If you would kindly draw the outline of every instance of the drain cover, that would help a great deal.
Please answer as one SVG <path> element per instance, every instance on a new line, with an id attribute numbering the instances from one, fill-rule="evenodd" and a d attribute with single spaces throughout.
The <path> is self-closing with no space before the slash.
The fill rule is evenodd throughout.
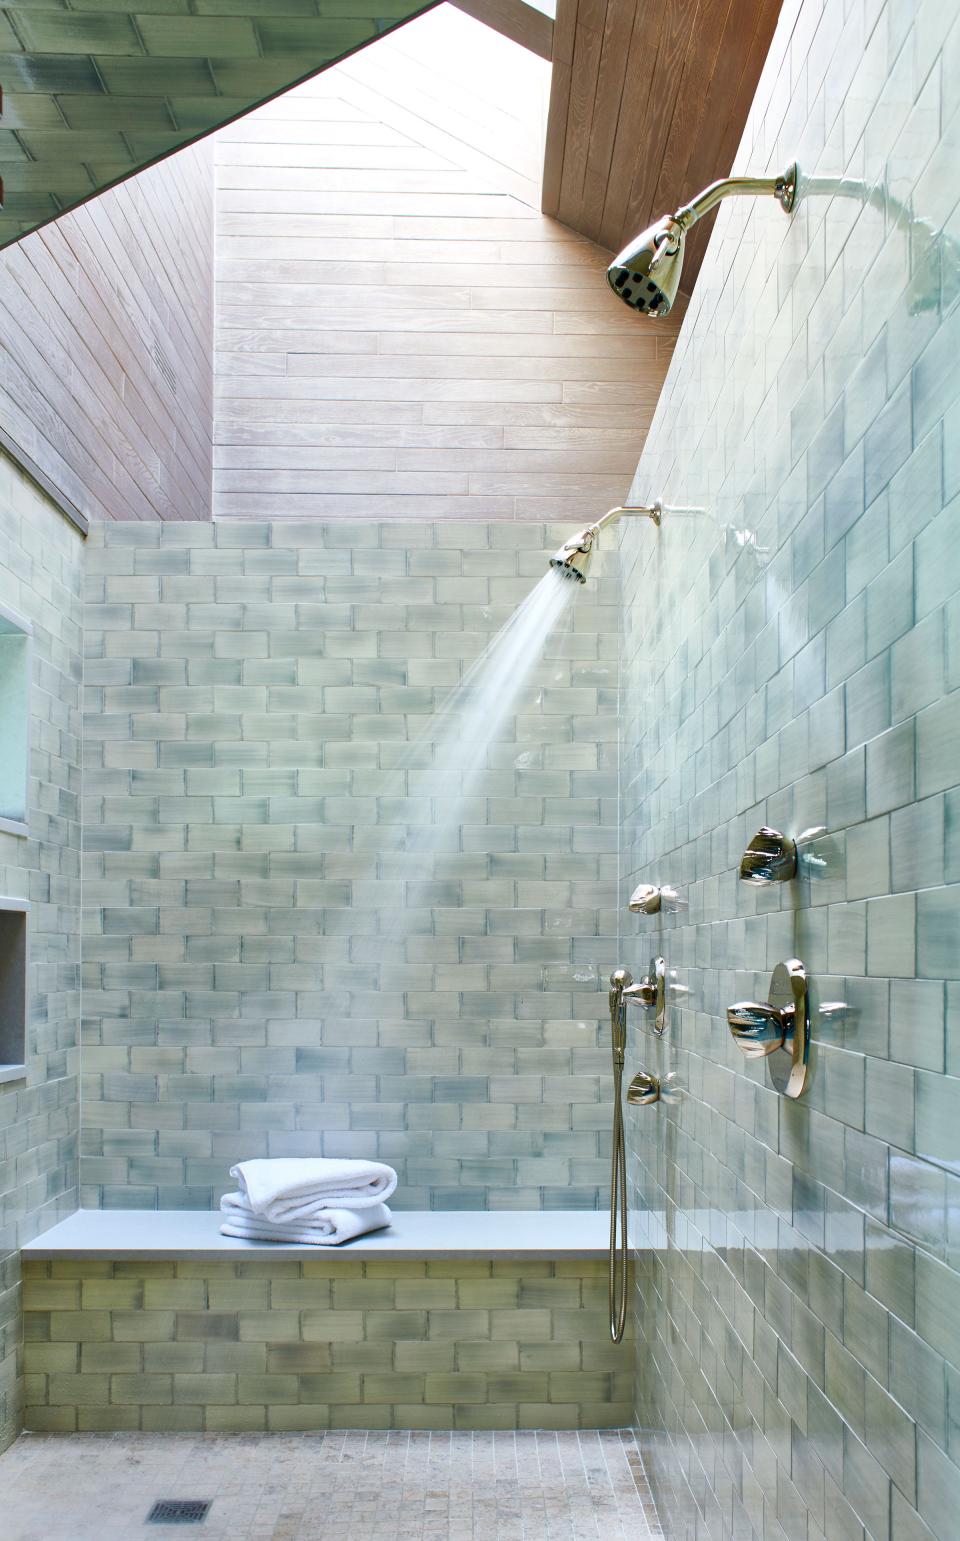
<path id="1" fill-rule="evenodd" d="M 166 1524 L 202 1524 L 211 1508 L 212 1500 L 186 1500 L 173 1499 L 156 1501 L 147 1517 L 147 1523 Z"/>

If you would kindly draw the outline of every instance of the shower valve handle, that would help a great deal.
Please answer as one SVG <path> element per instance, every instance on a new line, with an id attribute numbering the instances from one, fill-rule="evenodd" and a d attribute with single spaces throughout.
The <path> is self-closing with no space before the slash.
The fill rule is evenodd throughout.
<path id="1" fill-rule="evenodd" d="M 770 1058 L 771 1076 L 777 1089 L 792 1098 L 799 1097 L 806 1087 L 809 1071 L 810 1022 L 807 973 L 801 960 L 793 958 L 777 964 L 772 974 L 768 1002 L 740 1001 L 727 1009 L 727 1021 L 733 1039 L 747 1059 Z"/>
<path id="2" fill-rule="evenodd" d="M 632 1079 L 627 1090 L 627 1102 L 633 1106 L 645 1106 L 661 1100 L 661 1082 L 657 1076 L 645 1070 L 641 1069 Z"/>
<path id="3" fill-rule="evenodd" d="M 629 899 L 628 908 L 632 913 L 653 914 L 664 910 L 675 910 L 680 907 L 677 891 L 670 886 L 641 883 L 634 890 Z"/>
<path id="4" fill-rule="evenodd" d="M 623 998 L 649 1010 L 655 1010 L 654 1028 L 658 1034 L 662 1034 L 666 1026 L 666 964 L 662 956 L 651 959 L 648 973 L 637 983 L 624 990 Z"/>
<path id="5" fill-rule="evenodd" d="M 657 1001 L 657 984 L 647 976 L 635 986 L 631 994 L 638 1004 L 645 1008 L 650 1009 L 655 1008 Z"/>
<path id="6" fill-rule="evenodd" d="M 727 1018 L 731 1033 L 741 1050 L 748 1058 L 763 1057 L 782 1047 L 791 1028 L 796 1009 L 791 1005 L 780 1007 L 765 1003 L 743 1001 L 728 1008 Z"/>
<path id="7" fill-rule="evenodd" d="M 770 827 L 763 826 L 750 842 L 741 860 L 739 874 L 740 880 L 756 884 L 791 880 L 797 874 L 797 845 L 793 839 Z"/>

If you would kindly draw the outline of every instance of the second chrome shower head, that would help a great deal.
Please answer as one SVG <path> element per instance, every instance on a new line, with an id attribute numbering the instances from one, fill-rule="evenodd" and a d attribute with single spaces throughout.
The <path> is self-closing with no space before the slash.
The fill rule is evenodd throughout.
<path id="1" fill-rule="evenodd" d="M 572 579 L 579 583 L 585 583 L 593 553 L 596 547 L 601 529 L 623 517 L 647 517 L 659 527 L 662 516 L 662 505 L 659 500 L 650 505 L 634 505 L 619 506 L 609 510 L 593 524 L 578 532 L 563 544 L 549 560 L 549 566 L 563 577 Z"/>

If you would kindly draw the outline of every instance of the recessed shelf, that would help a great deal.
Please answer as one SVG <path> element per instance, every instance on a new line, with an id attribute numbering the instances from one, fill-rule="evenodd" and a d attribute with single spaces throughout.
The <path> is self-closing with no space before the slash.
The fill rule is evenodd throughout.
<path id="1" fill-rule="evenodd" d="M 0 896 L 0 1084 L 25 1078 L 27 995 L 26 985 L 28 900 Z"/>
<path id="2" fill-rule="evenodd" d="M 29 746 L 30 714 L 31 625 L 25 618 L 0 604 L 0 831 L 22 836 L 28 835 Z"/>

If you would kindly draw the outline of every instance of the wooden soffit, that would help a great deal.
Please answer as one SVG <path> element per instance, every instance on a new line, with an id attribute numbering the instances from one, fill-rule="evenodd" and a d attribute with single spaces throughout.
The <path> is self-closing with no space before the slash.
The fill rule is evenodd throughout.
<path id="1" fill-rule="evenodd" d="M 779 0 L 558 0 L 542 201 L 543 211 L 613 252 L 664 213 L 673 211 L 706 185 L 730 171 L 779 14 Z M 687 237 L 683 287 L 688 293 L 697 274 L 713 221 L 710 216 Z"/>

